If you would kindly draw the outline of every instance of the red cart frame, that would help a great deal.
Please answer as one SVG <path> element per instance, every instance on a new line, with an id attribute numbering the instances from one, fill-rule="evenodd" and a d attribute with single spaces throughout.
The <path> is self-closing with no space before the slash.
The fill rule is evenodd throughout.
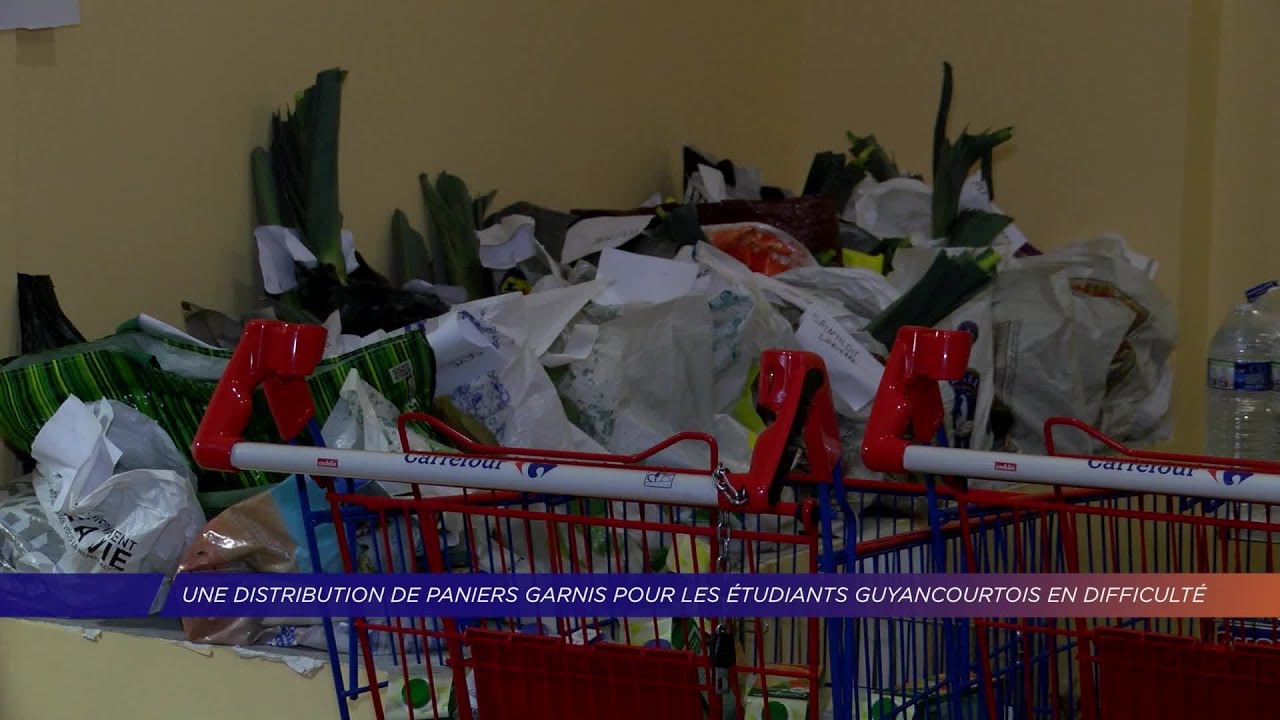
<path id="1" fill-rule="evenodd" d="M 1280 500 L 1280 464 L 1133 450 L 1114 442 L 1079 420 L 1052 418 L 1045 425 L 1047 457 L 926 446 L 942 420 L 938 382 L 957 379 L 966 368 L 969 334 L 910 327 L 900 330 L 875 401 L 863 450 L 864 463 L 873 471 L 924 474 L 930 507 L 930 528 L 924 532 L 878 539 L 858 546 L 860 559 L 883 557 L 920 545 L 929 546 L 909 572 L 1082 573 L 1221 573 L 1274 572 L 1280 531 L 1274 504 Z M 1275 717 L 1280 680 L 1278 619 L 1020 619 L 978 618 L 969 623 L 935 622 L 928 628 L 942 637 L 927 673 L 895 666 L 893 687 L 882 687 L 884 674 L 860 667 L 859 691 L 889 692 L 901 708 L 948 708 L 944 717 L 1158 719 L 1221 717 Z M 1057 455 L 1056 432 L 1065 429 L 1087 433 L 1111 455 Z M 1020 492 L 965 489 L 974 478 L 1040 485 Z M 876 492 L 912 493 L 911 486 L 880 485 Z"/>
<path id="2" fill-rule="evenodd" d="M 249 323 L 209 406 L 192 448 L 197 463 L 209 469 L 269 471 L 311 476 L 325 485 L 347 572 L 623 573 L 642 572 L 816 572 L 819 536 L 812 490 L 838 472 L 840 446 L 830 390 L 821 357 L 802 351 L 767 351 L 762 357 L 756 401 L 769 426 L 757 437 L 748 472 L 734 473 L 718 463 L 716 440 L 705 433 L 684 432 L 640 454 L 621 456 L 479 445 L 428 415 L 401 417 L 402 454 L 394 454 L 242 441 L 257 390 L 262 388 L 281 437 L 292 441 L 315 417 L 306 379 L 322 357 L 324 328 L 275 322 Z M 469 626 L 455 618 L 352 618 L 367 685 L 346 690 L 335 670 L 343 718 L 350 699 L 367 694 L 378 718 L 507 717 L 719 718 L 724 707 L 753 715 L 778 702 L 805 703 L 804 716 L 818 718 L 824 648 L 818 619 L 761 618 L 732 622 L 723 618 L 492 618 Z M 662 451 L 681 441 L 704 443 L 709 464 L 702 470 L 650 464 Z M 409 451 L 405 423 L 424 422 L 462 451 L 456 454 Z M 358 492 L 351 478 L 413 484 L 412 497 L 387 497 Z M 711 638 L 732 638 L 732 653 L 711 658 Z M 456 488 L 456 495 L 426 497 L 421 484 Z M 791 470 L 803 451 L 805 472 Z M 379 689 L 382 670 L 391 678 L 386 688 Z M 378 648 L 392 649 L 379 663 Z"/>

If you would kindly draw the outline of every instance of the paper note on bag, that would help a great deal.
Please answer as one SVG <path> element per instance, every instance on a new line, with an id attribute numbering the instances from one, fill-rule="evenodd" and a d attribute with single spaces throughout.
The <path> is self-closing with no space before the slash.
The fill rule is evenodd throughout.
<path id="1" fill-rule="evenodd" d="M 615 248 L 638 236 L 652 221 L 654 216 L 646 215 L 633 216 L 588 218 L 575 223 L 568 229 L 560 258 L 561 264 L 567 264 L 609 248 Z"/>
<path id="2" fill-rule="evenodd" d="M 714 203 L 722 202 L 727 199 L 727 185 L 724 175 L 718 169 L 705 165 L 699 165 L 697 169 L 702 182 L 707 202 Z"/>
<path id="3" fill-rule="evenodd" d="M 447 396 L 459 387 L 469 384 L 485 374 L 502 369 L 504 362 L 498 350 L 484 333 L 470 320 L 455 313 L 448 316 L 436 330 L 426 336 L 436 358 L 436 396 Z"/>
<path id="4" fill-rule="evenodd" d="M 867 405 L 874 396 L 883 374 L 883 365 L 867 350 L 851 336 L 827 313 L 817 306 L 812 306 L 804 314 L 796 331 L 796 338 L 801 348 L 820 354 L 825 362 L 836 402 L 845 404 L 845 411 L 855 413 Z"/>
<path id="5" fill-rule="evenodd" d="M 517 225 L 505 240 L 498 243 L 487 243 L 482 240 L 478 254 L 482 266 L 491 270 L 508 270 L 535 256 L 538 252 L 533 223 Z"/>
<path id="6" fill-rule="evenodd" d="M 25 30 L 35 30 L 78 25 L 80 21 L 79 0 L 0 0 L 0 30 L 20 29 Z"/>
<path id="7" fill-rule="evenodd" d="M 603 251 L 596 278 L 610 281 L 611 285 L 600 294 L 596 302 L 603 305 L 621 305 L 636 302 L 657 304 L 676 299 L 692 292 L 699 272 L 698 264 L 641 255 L 613 249 Z"/>

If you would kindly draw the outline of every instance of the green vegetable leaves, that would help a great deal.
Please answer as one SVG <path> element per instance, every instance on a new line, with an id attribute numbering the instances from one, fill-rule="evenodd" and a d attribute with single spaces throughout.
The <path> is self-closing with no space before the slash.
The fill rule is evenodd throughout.
<path id="1" fill-rule="evenodd" d="M 315 84 L 304 98 L 304 106 L 308 112 L 304 128 L 306 150 L 308 155 L 306 197 L 306 227 L 305 242 L 320 263 L 332 267 L 341 283 L 346 282 L 346 266 L 341 240 L 343 220 L 339 205 L 338 139 L 340 122 L 341 86 L 346 75 L 345 71 L 334 69 L 319 73 Z"/>
<path id="2" fill-rule="evenodd" d="M 478 299 L 492 295 L 492 277 L 480 264 L 478 251 L 477 216 L 485 212 L 494 194 L 483 196 L 479 202 L 473 200 L 465 184 L 461 179 L 442 171 L 433 183 L 429 175 L 421 174 L 420 181 L 428 223 L 428 250 L 434 283 L 455 285 L 465 289 L 469 299 Z"/>
<path id="3" fill-rule="evenodd" d="M 901 175 L 897 166 L 879 143 L 874 135 L 864 137 L 855 135 L 851 132 L 846 135 L 850 144 L 849 153 L 852 158 L 851 164 L 874 178 L 878 182 L 883 182 Z"/>
<path id="4" fill-rule="evenodd" d="M 341 240 L 343 222 L 338 193 L 338 138 L 340 122 L 341 88 L 347 72 L 336 68 L 318 73 L 314 85 L 298 95 L 294 109 L 275 113 L 272 119 L 270 150 L 260 147 L 251 152 L 251 166 L 259 224 L 285 226 L 296 230 L 303 242 L 321 264 L 329 266 L 342 284 L 346 279 L 346 267 Z"/>
<path id="5" fill-rule="evenodd" d="M 396 270 L 396 279 L 401 286 L 413 279 L 424 279 L 430 282 L 434 276 L 431 262 L 424 237 L 412 227 L 405 213 L 398 209 L 393 212 L 391 231 L 393 247 L 393 251 L 399 260 Z"/>
<path id="6" fill-rule="evenodd" d="M 944 73 L 941 97 L 934 128 L 933 166 L 933 189 L 931 213 L 931 233 L 936 238 L 947 238 L 952 246 L 987 247 L 1012 219 L 988 213 L 962 214 L 959 210 L 960 196 L 965 182 L 975 164 L 981 163 L 981 171 L 989 193 L 992 192 L 991 164 L 994 148 L 1012 139 L 1013 129 L 1008 128 L 972 135 L 964 130 L 953 144 L 947 137 L 946 130 L 953 88 L 952 70 L 949 63 L 944 63 Z M 1003 218 L 1003 225 L 995 218 Z"/>
<path id="7" fill-rule="evenodd" d="M 940 252 L 919 282 L 886 309 L 867 326 L 866 331 L 886 347 L 891 347 L 898 330 L 906 325 L 934 326 L 975 295 L 991 281 L 999 255 L 987 248 L 979 254 L 966 253 L 954 258 L 946 252 Z"/>

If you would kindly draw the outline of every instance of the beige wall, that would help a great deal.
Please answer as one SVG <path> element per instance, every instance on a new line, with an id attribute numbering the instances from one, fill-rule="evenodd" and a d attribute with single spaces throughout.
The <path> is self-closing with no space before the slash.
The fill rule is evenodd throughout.
<path id="1" fill-rule="evenodd" d="M 247 151 L 266 137 L 268 114 L 326 66 L 347 67 L 342 142 L 342 197 L 348 225 L 374 266 L 386 268 L 389 212 L 399 206 L 420 217 L 416 173 L 449 169 L 479 188 L 497 187 L 500 201 L 528 199 L 561 207 L 635 204 L 652 190 L 673 188 L 680 143 L 690 141 L 760 165 L 772 181 L 799 185 L 812 151 L 841 148 L 844 130 L 877 133 L 905 167 L 926 173 L 941 61 L 951 60 L 958 76 L 953 129 L 1014 124 L 1018 137 L 998 156 L 997 198 L 1038 245 L 1051 246 L 1102 232 L 1118 232 L 1161 263 L 1160 284 L 1178 304 L 1182 334 L 1176 408 L 1180 446 L 1198 445 L 1201 408 L 1200 371 L 1206 338 L 1231 297 L 1270 272 L 1257 262 L 1277 227 L 1274 126 L 1277 92 L 1265 59 L 1273 57 L 1275 5 L 1267 0 L 1168 0 L 1154 13 L 1149 2 L 1092 0 L 1053 7 L 1005 0 L 897 3 L 653 3 L 633 7 L 589 2 L 474 4 L 389 0 L 372 4 L 275 1 L 84 0 L 82 26 L 36 33 L 0 33 L 0 128 L 6 161 L 0 164 L 0 256 L 22 272 L 53 273 L 69 315 L 91 336 L 140 311 L 175 321 L 183 299 L 228 310 L 243 308 L 256 296 Z M 0 336 L 14 342 L 12 300 L 0 304 Z"/>
<path id="2" fill-rule="evenodd" d="M 133 0 L 83 0 L 83 26 L 42 33 L 0 33 L 0 263 L 24 272 L 53 272 L 68 313 L 88 334 L 100 334 L 139 311 L 174 321 L 183 298 L 225 309 L 243 307 L 255 294 L 247 150 L 266 136 L 267 114 L 324 67 L 340 64 L 350 70 L 343 115 L 342 196 L 348 224 L 372 263 L 385 266 L 389 212 L 398 205 L 418 217 L 417 172 L 449 169 L 479 188 L 498 187 L 501 201 L 527 199 L 561 206 L 632 205 L 655 189 L 672 189 L 679 143 L 690 141 L 760 165 L 771 180 L 798 186 L 813 151 L 840 148 L 844 131 L 875 132 L 908 168 L 925 173 L 942 60 L 955 64 L 957 84 L 953 129 L 1015 124 L 1018 137 L 997 161 L 998 200 L 1038 245 L 1051 246 L 1103 232 L 1119 232 L 1162 265 L 1159 283 L 1177 304 L 1181 335 L 1175 407 L 1179 446 L 1199 446 L 1204 347 L 1226 306 L 1249 284 L 1280 273 L 1272 263 L 1280 222 L 1275 132 L 1280 106 L 1274 63 L 1278 7 L 1273 0 L 1089 0 L 1050 4 L 1005 0 L 870 2 L 812 0 L 807 2 L 504 3 Z M 35 684 L 62 674 L 13 674 L 22 657 L 40 658 L 38 667 L 141 662 L 142 645 L 91 660 L 80 641 L 55 642 L 5 622 L 0 628 L 0 717 L 35 718 L 40 705 L 7 681 L 61 698 L 54 715 L 124 716 L 100 711 L 115 675 L 90 673 L 75 696 Z M 157 667 L 190 655 L 188 671 L 207 677 L 203 687 L 265 697 L 272 687 L 290 687 L 286 673 L 239 671 L 159 643 Z M 176 692 L 162 700 L 195 719 L 210 704 Z M 0 336 L 14 346 L 14 302 L 0 301 Z"/>
<path id="3" fill-rule="evenodd" d="M 15 128 L 3 138 L 17 162 L 0 164 L 17 190 L 17 219 L 0 226 L 13 242 L 12 256 L 21 271 L 54 273 L 68 313 L 87 333 L 100 334 L 141 310 L 175 321 L 181 299 L 232 310 L 255 297 L 248 151 L 266 138 L 270 112 L 311 81 L 318 70 L 340 64 L 351 72 L 344 88 L 341 195 L 347 223 L 370 262 L 385 268 L 390 212 L 399 205 L 419 219 L 418 172 L 458 172 L 478 190 L 500 189 L 499 202 L 529 199 L 558 206 L 637 205 L 656 189 L 669 189 L 679 142 L 700 142 L 756 161 L 776 175 L 790 157 L 788 145 L 775 142 L 790 133 L 774 91 L 791 86 L 800 16 L 779 3 L 743 10 L 734 2 L 616 4 L 585 0 L 554 3 L 452 3 L 399 0 L 368 2 L 137 0 L 83 0 L 81 27 L 17 35 L 17 51 L 0 56 L 0 89 L 13 86 L 4 103 Z"/>
<path id="4" fill-rule="evenodd" d="M 181 299 L 226 309 L 240 309 L 256 297 L 247 150 L 265 139 L 268 114 L 324 66 L 348 67 L 342 134 L 342 205 L 362 251 L 377 267 L 386 267 L 388 217 L 395 206 L 420 216 L 416 173 L 449 168 L 479 188 L 497 187 L 502 201 L 528 199 L 561 207 L 635 204 L 652 190 L 673 188 L 680 143 L 688 141 L 759 164 L 775 182 L 798 185 L 812 151 L 841 148 L 844 130 L 875 131 L 906 168 L 926 173 L 941 61 L 951 60 L 958 76 L 953 129 L 1014 124 L 1018 137 L 998 158 L 997 198 L 1037 244 L 1051 246 L 1102 232 L 1122 232 L 1137 250 L 1161 260 L 1160 284 L 1178 304 L 1182 334 L 1177 412 L 1180 445 L 1198 445 L 1201 406 L 1199 369 L 1208 333 L 1232 297 L 1270 272 L 1258 263 L 1277 227 L 1274 127 L 1278 96 L 1265 59 L 1274 57 L 1276 6 L 1267 0 L 1168 0 L 1154 13 L 1149 2 L 1092 0 L 1055 7 L 999 0 L 898 3 L 671 3 L 630 7 L 589 2 L 470 4 L 395 0 L 317 5 L 299 0 L 208 2 L 161 0 L 85 0 L 81 27 L 0 36 L 0 123 L 7 161 L 0 164 L 0 255 L 23 272 L 53 272 L 69 315 L 91 336 L 139 311 L 176 321 Z M 0 302 L 0 334 L 13 340 L 13 313 Z"/>
<path id="5" fill-rule="evenodd" d="M 1181 307 L 1184 178 L 1191 42 L 1191 0 L 1168 0 L 1157 5 L 1141 0 L 1093 0 L 1055 4 L 981 0 L 966 2 L 861 3 L 819 0 L 806 5 L 800 146 L 838 146 L 845 130 L 874 133 L 896 155 L 901 168 L 928 175 L 943 60 L 952 62 L 956 85 L 949 133 L 1015 125 L 1014 142 L 998 151 L 995 178 L 998 205 L 1015 218 L 1032 243 L 1045 248 L 1110 232 L 1123 234 L 1135 250 L 1160 260 L 1159 285 Z M 1179 397 L 1175 422 L 1184 443 L 1198 444 L 1200 410 Z M 1202 354 L 1180 353 L 1182 376 L 1196 379 L 1181 389 L 1186 398 L 1200 395 Z M 1195 348 L 1200 328 L 1181 327 L 1184 342 Z"/>

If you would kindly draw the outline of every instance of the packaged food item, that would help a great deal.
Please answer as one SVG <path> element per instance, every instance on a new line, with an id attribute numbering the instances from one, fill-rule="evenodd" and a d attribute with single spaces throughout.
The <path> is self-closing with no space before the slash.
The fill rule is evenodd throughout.
<path id="1" fill-rule="evenodd" d="M 748 266 L 753 271 L 771 276 L 796 268 L 818 266 L 817 262 L 807 248 L 789 234 L 775 227 L 763 223 L 745 222 L 722 225 L 703 226 L 703 230 L 711 244 Z"/>

